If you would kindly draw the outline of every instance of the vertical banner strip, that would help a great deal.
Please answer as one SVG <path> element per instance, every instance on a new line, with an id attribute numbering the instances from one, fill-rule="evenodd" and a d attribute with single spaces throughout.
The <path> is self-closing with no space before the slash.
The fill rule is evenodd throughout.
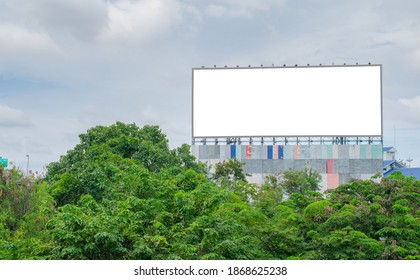
<path id="1" fill-rule="evenodd" d="M 300 159 L 300 149 L 299 145 L 295 145 L 294 148 L 294 159 Z"/>
<path id="2" fill-rule="evenodd" d="M 381 159 L 382 157 L 382 145 L 372 145 L 372 159 Z"/>
<path id="3" fill-rule="evenodd" d="M 268 145 L 267 148 L 267 159 L 273 159 L 273 147 L 272 145 Z"/>
<path id="4" fill-rule="evenodd" d="M 236 158 L 236 145 L 231 145 L 230 148 L 230 158 Z"/>
<path id="5" fill-rule="evenodd" d="M 339 174 L 327 174 L 327 189 L 335 189 L 339 184 Z"/>
<path id="6" fill-rule="evenodd" d="M 285 146 L 282 145 L 278 146 L 278 159 L 284 159 L 284 147 Z"/>
<path id="7" fill-rule="evenodd" d="M 360 159 L 366 159 L 366 145 L 360 145 Z"/>
<path id="8" fill-rule="evenodd" d="M 327 159 L 326 164 L 327 174 L 332 174 L 333 172 L 333 159 Z"/>
<path id="9" fill-rule="evenodd" d="M 251 159 L 252 155 L 252 147 L 251 145 L 247 145 L 246 148 L 246 159 Z"/>
<path id="10" fill-rule="evenodd" d="M 333 147 L 332 145 L 328 145 L 327 147 L 326 145 L 327 151 L 327 158 L 333 158 Z"/>
<path id="11" fill-rule="evenodd" d="M 279 159 L 279 147 L 278 145 L 274 145 L 273 148 L 273 159 Z"/>

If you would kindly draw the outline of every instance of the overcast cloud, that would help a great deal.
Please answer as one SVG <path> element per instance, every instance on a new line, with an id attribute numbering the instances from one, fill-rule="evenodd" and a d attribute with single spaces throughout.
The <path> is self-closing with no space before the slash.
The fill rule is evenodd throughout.
<path id="1" fill-rule="evenodd" d="M 384 145 L 394 145 L 394 126 L 396 130 L 396 140 L 400 158 L 414 157 L 413 165 L 420 166 L 420 63 L 420 2 L 407 0 L 395 1 L 357 1 L 225 0 L 206 1 L 177 0 L 0 0 L 0 155 L 26 168 L 26 155 L 30 154 L 30 168 L 40 170 L 78 143 L 78 135 L 97 125 L 107 125 L 120 121 L 141 125 L 158 124 L 168 136 L 172 148 L 191 141 L 191 67 L 218 66 L 276 65 L 336 64 L 375 63 L 383 65 L 384 129 Z"/>

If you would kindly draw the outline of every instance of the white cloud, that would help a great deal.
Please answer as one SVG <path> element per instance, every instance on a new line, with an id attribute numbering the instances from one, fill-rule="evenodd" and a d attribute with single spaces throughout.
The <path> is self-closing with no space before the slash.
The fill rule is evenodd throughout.
<path id="1" fill-rule="evenodd" d="M 23 142 L 21 135 L 18 136 L 14 135 L 6 135 L 4 133 L 0 134 L 0 156 L 3 157 L 8 158 L 11 154 L 18 153 L 22 153 L 24 145 Z M 3 133 L 3 128 L 2 131 Z"/>
<path id="2" fill-rule="evenodd" d="M 420 68 L 420 45 L 414 52 L 414 60 L 415 64 L 419 70 Z"/>
<path id="3" fill-rule="evenodd" d="M 25 113 L 20 110 L 9 107 L 8 106 L 0 105 L 0 127 L 23 127 L 32 126 L 32 124 L 28 117 L 25 114 Z"/>
<path id="4" fill-rule="evenodd" d="M 384 123 L 396 123 L 415 126 L 418 127 L 420 123 L 420 95 L 410 98 L 400 98 L 396 100 L 392 100 L 385 97 L 383 101 L 384 119 Z"/>
<path id="5" fill-rule="evenodd" d="M 181 10 L 187 14 L 191 14 L 192 9 L 176 0 L 117 0 L 113 1 L 103 0 L 50 0 L 24 1 L 14 0 L 0 4 L 0 24 L 20 26 L 21 32 L 40 34 L 68 48 L 68 44 L 73 45 L 78 41 L 92 43 L 99 39 L 100 42 L 112 40 L 125 39 L 135 40 L 153 37 L 160 35 L 182 20 Z"/>
<path id="6" fill-rule="evenodd" d="M 159 116 L 158 112 L 155 111 L 153 107 L 149 104 L 150 105 L 147 105 L 141 109 L 141 121 L 146 124 L 158 124 L 160 123 Z"/>
<path id="7" fill-rule="evenodd" d="M 267 11 L 271 9 L 275 9 L 282 8 L 285 2 L 284 0 L 262 0 L 258 1 L 252 0 L 224 0 L 222 1 L 215 1 L 219 4 L 212 4 L 208 5 L 205 9 L 205 14 L 211 17 L 216 17 L 221 18 L 225 17 L 234 18 L 248 18 L 253 17 L 254 13 L 260 11 Z"/>
<path id="8" fill-rule="evenodd" d="M 213 17 L 217 17 L 221 18 L 227 15 L 228 14 L 228 10 L 227 7 L 220 5 L 209 5 L 208 7 L 207 5 L 206 11 L 205 11 L 207 15 Z"/>
<path id="9" fill-rule="evenodd" d="M 417 97 L 409 98 L 402 98 L 398 100 L 400 103 L 408 107 L 409 108 L 416 109 L 420 109 L 420 96 L 415 96 Z"/>
<path id="10" fill-rule="evenodd" d="M 73 37 L 84 41 L 88 41 L 100 34 L 106 26 L 107 20 L 106 2 L 102 0 L 39 0 L 35 1 L 19 0 L 4 0 L 0 7 L 0 17 L 2 22 L 7 23 L 11 23 L 23 26 L 28 29 L 46 33 L 55 38 Z"/>
<path id="11" fill-rule="evenodd" d="M 0 36 L 1 40 L 0 49 L 0 53 L 7 54 L 12 53 L 17 55 L 26 54 L 37 54 L 41 53 L 46 54 L 56 53 L 59 51 L 57 47 L 51 38 L 47 34 L 39 32 L 31 31 L 16 25 L 8 24 L 0 24 Z"/>
<path id="12" fill-rule="evenodd" d="M 107 11 L 105 2 L 101 0 L 37 0 L 36 3 L 32 2 L 28 6 L 26 12 L 27 21 L 49 32 L 55 37 L 61 37 L 72 36 L 83 41 L 90 41 L 100 34 L 106 28 L 107 20 Z"/>
<path id="13" fill-rule="evenodd" d="M 92 105 L 87 105 L 89 106 L 85 106 L 78 115 L 78 120 L 79 120 L 81 124 L 85 125 L 92 126 L 100 122 L 101 117 L 103 117 L 96 106 Z"/>
<path id="14" fill-rule="evenodd" d="M 177 1 L 173 0 L 143 0 L 139 1 L 117 0 L 118 1 L 108 3 L 107 6 L 109 22 L 108 23 L 108 28 L 104 33 L 102 37 L 106 40 L 125 39 L 135 40 L 155 37 L 166 31 L 175 24 L 181 20 L 180 7 Z"/>

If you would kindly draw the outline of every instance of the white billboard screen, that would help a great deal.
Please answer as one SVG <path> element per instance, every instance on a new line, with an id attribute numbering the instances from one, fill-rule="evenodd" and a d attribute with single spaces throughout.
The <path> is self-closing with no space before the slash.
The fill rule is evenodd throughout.
<path id="1" fill-rule="evenodd" d="M 381 65 L 365 65 L 359 66 L 286 67 L 254 68 L 209 68 L 193 69 L 193 137 L 234 137 L 257 136 L 382 136 L 382 104 L 381 81 Z"/>

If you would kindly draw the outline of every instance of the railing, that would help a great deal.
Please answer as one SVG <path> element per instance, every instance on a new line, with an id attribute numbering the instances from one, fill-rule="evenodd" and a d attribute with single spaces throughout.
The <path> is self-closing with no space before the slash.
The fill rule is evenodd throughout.
<path id="1" fill-rule="evenodd" d="M 255 137 L 253 136 L 249 137 L 198 137 L 192 138 L 192 145 L 289 145 L 338 145 L 383 144 L 383 138 L 380 136 L 327 136 L 323 137 L 319 136 L 313 137 L 308 136 L 302 137 L 303 136 L 269 137 Z"/>

